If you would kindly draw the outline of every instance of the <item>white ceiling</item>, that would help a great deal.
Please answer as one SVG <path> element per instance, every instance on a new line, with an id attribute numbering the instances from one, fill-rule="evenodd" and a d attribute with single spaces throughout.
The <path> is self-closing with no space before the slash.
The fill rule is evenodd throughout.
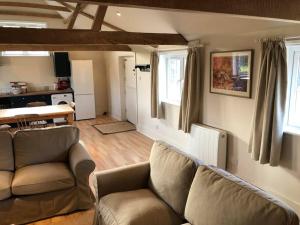
<path id="1" fill-rule="evenodd" d="M 164 33 L 180 33 L 188 40 L 196 39 L 214 35 L 239 35 L 254 34 L 271 30 L 277 30 L 280 34 L 280 30 L 288 29 L 292 29 L 300 33 L 300 22 L 298 23 L 286 21 L 279 21 L 267 19 L 234 16 L 230 15 L 208 13 L 198 12 L 200 13 L 191 12 L 165 11 L 145 9 L 114 7 L 109 7 L 104 20 L 127 31 L 135 32 Z M 76 19 L 75 28 L 86 29 L 90 29 L 93 21 L 81 15 Z M 97 6 L 95 5 L 90 5 L 84 10 L 94 16 Z M 41 2 L 53 5 L 61 5 L 54 1 L 30 0 L 26 0 L 26 2 Z M 59 13 L 65 18 L 69 17 L 71 13 L 61 12 Z M 120 17 L 116 15 L 116 12 L 121 12 L 122 16 Z M 104 25 L 102 30 L 109 30 Z M 38 17 L 37 21 L 41 21 L 43 19 Z M 25 10 L 23 7 L 17 10 Z M 62 25 L 63 29 L 67 25 Z"/>

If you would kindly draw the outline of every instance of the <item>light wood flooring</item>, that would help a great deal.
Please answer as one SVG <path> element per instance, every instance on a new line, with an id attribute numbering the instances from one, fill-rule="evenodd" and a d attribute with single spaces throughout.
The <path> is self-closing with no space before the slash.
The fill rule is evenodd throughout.
<path id="1" fill-rule="evenodd" d="M 107 135 L 103 135 L 92 126 L 95 124 L 114 122 L 115 120 L 109 117 L 98 117 L 98 119 L 75 122 L 75 125 L 80 129 L 81 133 L 80 132 L 81 139 L 84 143 L 87 150 L 96 164 L 96 171 L 104 170 L 145 161 L 147 161 L 149 157 L 151 147 L 154 141 L 136 131 L 132 131 Z M 93 220 L 94 213 L 93 209 L 88 211 L 79 212 L 68 215 L 56 217 L 32 223 L 29 225 L 91 225 Z"/>

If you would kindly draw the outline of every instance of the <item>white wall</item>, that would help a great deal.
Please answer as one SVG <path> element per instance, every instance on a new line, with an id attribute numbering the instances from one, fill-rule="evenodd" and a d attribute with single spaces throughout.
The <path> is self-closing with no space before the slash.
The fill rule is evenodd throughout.
<path id="1" fill-rule="evenodd" d="M 8 90 L 10 81 L 21 81 L 29 83 L 29 87 L 34 90 L 37 89 L 44 89 L 53 84 L 57 80 L 55 76 L 54 70 L 53 61 L 52 57 L 0 57 L 0 92 Z"/>
<path id="2" fill-rule="evenodd" d="M 230 172 L 276 195 L 286 201 L 300 213 L 300 197 L 299 193 L 300 187 L 300 156 L 299 152 L 300 146 L 300 137 L 294 135 L 286 134 L 284 138 L 284 143 L 282 165 L 278 167 L 271 167 L 267 165 L 260 165 L 251 159 L 248 149 L 252 118 L 254 110 L 254 97 L 256 92 L 258 72 L 259 71 L 260 49 L 259 43 L 252 36 L 236 37 L 217 36 L 219 37 L 208 37 L 202 41 L 207 44 L 203 55 L 204 65 L 204 85 L 203 98 L 204 104 L 203 123 L 207 125 L 226 130 L 229 134 L 227 167 Z M 254 61 L 253 86 L 253 97 L 250 99 L 220 95 L 209 93 L 210 59 L 210 51 L 235 50 L 240 50 L 242 49 L 255 49 Z M 144 73 L 138 72 L 138 102 L 139 106 L 138 115 L 138 129 L 143 133 L 155 139 L 162 139 L 184 150 L 187 143 L 187 135 L 182 132 L 177 130 L 179 109 L 177 106 L 166 105 L 166 120 L 150 119 L 150 73 Z M 140 52 L 136 54 L 136 61 L 139 63 L 149 63 L 149 52 Z"/>
<path id="3" fill-rule="evenodd" d="M 124 110 L 125 109 L 124 100 L 123 95 L 124 97 L 124 76 L 122 67 L 124 67 L 123 61 L 125 56 L 134 56 L 136 55 L 132 52 L 106 52 L 104 58 L 105 58 L 106 72 L 107 79 L 108 95 L 108 110 L 111 116 L 119 120 L 123 120 L 127 118 L 126 117 Z"/>

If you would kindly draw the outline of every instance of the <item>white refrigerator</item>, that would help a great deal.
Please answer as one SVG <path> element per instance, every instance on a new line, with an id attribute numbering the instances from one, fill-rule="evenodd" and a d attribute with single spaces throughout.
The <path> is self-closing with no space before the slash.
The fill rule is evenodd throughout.
<path id="1" fill-rule="evenodd" d="M 95 105 L 94 87 L 93 68 L 93 60 L 72 60 L 71 63 L 72 74 L 71 77 L 71 85 L 74 91 L 75 106 L 75 110 L 76 120 L 80 120 L 91 119 L 96 118 Z"/>

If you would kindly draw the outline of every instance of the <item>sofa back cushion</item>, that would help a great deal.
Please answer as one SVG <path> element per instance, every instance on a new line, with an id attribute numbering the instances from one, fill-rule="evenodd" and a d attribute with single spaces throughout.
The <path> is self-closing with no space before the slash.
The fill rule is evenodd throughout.
<path id="1" fill-rule="evenodd" d="M 0 132 L 0 171 L 13 171 L 14 169 L 14 161 L 13 150 L 12 135 L 8 132 Z"/>
<path id="2" fill-rule="evenodd" d="M 186 218 L 192 225 L 201 225 L 205 224 L 214 225 L 252 225 L 256 224 L 271 225 L 299 225 L 298 216 L 288 207 L 263 191 L 220 169 L 204 166 L 199 166 L 191 187 L 186 206 L 185 213 Z"/>
<path id="3" fill-rule="evenodd" d="M 196 164 L 190 159 L 182 154 L 178 152 L 172 147 L 164 143 L 160 142 L 155 142 L 152 148 L 150 159 L 150 172 L 149 187 L 172 208 L 174 211 L 183 216 L 186 202 L 189 191 L 194 175 L 196 171 Z"/>
<path id="4" fill-rule="evenodd" d="M 69 126 L 61 126 L 63 127 L 58 127 L 42 129 L 38 129 L 19 131 L 15 134 L 14 139 L 15 164 L 17 169 L 25 166 L 44 163 L 53 162 L 66 162 L 68 159 L 68 152 L 71 146 L 79 142 L 79 129 L 75 127 Z"/>

